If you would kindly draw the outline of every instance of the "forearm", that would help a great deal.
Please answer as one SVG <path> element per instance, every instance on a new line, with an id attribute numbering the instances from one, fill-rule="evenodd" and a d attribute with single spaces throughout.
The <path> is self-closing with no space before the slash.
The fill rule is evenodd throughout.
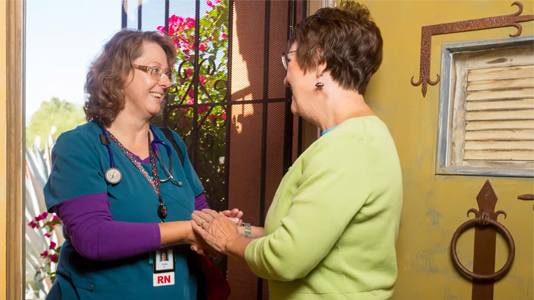
<path id="1" fill-rule="evenodd" d="M 235 259 L 244 265 L 248 267 L 248 265 L 245 258 L 245 251 L 248 245 L 252 240 L 244 237 L 239 237 L 229 242 L 226 244 L 226 248 L 225 251 L 227 255 Z"/>
<path id="2" fill-rule="evenodd" d="M 66 233 L 70 238 L 72 244 L 80 255 L 89 259 L 101 261 L 121 259 L 159 249 L 160 245 L 160 232 L 157 223 L 132 223 L 115 221 L 109 211 L 109 204 L 106 193 L 83 196 L 64 201 L 54 206 L 54 210 L 62 220 Z"/>
<path id="3" fill-rule="evenodd" d="M 177 221 L 171 222 L 159 223 L 160 234 L 161 238 L 161 248 L 173 245 L 182 244 L 193 244 L 196 240 L 191 225 L 191 221 Z"/>

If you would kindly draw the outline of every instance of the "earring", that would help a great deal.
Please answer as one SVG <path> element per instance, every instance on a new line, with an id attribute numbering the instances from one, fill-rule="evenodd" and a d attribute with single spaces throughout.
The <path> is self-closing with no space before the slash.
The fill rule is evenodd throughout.
<path id="1" fill-rule="evenodd" d="M 314 85 L 319 89 L 320 89 L 324 87 L 324 83 L 320 82 L 318 82 Z"/>

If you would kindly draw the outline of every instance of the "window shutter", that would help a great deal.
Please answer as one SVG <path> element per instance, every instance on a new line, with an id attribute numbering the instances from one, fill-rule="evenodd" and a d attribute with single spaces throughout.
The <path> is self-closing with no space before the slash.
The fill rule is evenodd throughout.
<path id="1" fill-rule="evenodd" d="M 440 108 L 440 124 L 438 148 L 438 172 L 450 174 L 474 174 L 534 177 L 534 45 L 532 37 L 518 39 L 501 40 L 494 43 L 488 42 L 465 44 L 444 47 L 443 62 L 448 65 L 442 81 L 442 94 Z"/>

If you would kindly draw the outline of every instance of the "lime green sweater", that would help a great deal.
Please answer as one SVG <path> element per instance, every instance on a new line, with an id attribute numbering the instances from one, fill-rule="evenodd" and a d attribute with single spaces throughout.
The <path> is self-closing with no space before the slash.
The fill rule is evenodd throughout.
<path id="1" fill-rule="evenodd" d="M 250 268 L 258 276 L 269 280 L 270 300 L 289 299 L 293 300 L 376 299 L 388 299 L 392 294 L 397 275 L 395 244 L 398 232 L 402 201 L 402 188 L 400 164 L 394 143 L 385 124 L 375 116 L 354 118 L 347 120 L 312 144 L 296 161 L 284 177 L 275 195 L 265 220 L 265 236 L 254 240 L 246 247 L 245 258 Z"/>

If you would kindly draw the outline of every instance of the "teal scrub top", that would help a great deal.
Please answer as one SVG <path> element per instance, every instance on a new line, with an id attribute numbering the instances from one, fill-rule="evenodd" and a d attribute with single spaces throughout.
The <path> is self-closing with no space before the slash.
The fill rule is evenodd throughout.
<path id="1" fill-rule="evenodd" d="M 56 204 L 73 198 L 100 193 L 107 193 L 110 204 L 110 211 L 115 221 L 130 222 L 161 222 L 157 214 L 158 197 L 145 177 L 114 142 L 109 141 L 115 165 L 123 174 L 122 180 L 116 185 L 108 184 L 104 178 L 104 172 L 111 166 L 107 147 L 100 142 L 101 128 L 94 122 L 89 122 L 60 135 L 52 151 L 52 169 L 50 177 L 44 189 L 46 203 L 49 210 Z M 196 299 L 196 278 L 192 273 L 188 264 L 188 256 L 192 254 L 188 245 L 175 246 L 175 284 L 170 286 L 153 287 L 153 267 L 149 261 L 149 253 L 114 261 L 95 261 L 84 258 L 79 254 L 71 243 L 69 237 L 65 236 L 66 240 L 60 250 L 56 282 L 51 290 L 47 299 L 97 299 L 101 300 L 110 299 Z M 194 210 L 194 198 L 204 190 L 186 154 L 183 166 L 171 143 L 156 126 L 150 125 L 157 137 L 165 142 L 171 148 L 173 165 L 172 174 L 176 180 L 184 184 L 180 187 L 170 181 L 161 184 L 161 196 L 168 209 L 167 221 L 178 221 L 191 220 L 191 214 Z M 158 143 L 160 157 L 169 169 L 170 162 L 165 147 Z M 187 153 L 185 144 L 177 134 L 173 131 L 174 138 L 184 154 Z M 160 178 L 168 178 L 160 162 L 156 160 Z M 151 164 L 142 164 L 149 174 L 151 174 Z"/>

